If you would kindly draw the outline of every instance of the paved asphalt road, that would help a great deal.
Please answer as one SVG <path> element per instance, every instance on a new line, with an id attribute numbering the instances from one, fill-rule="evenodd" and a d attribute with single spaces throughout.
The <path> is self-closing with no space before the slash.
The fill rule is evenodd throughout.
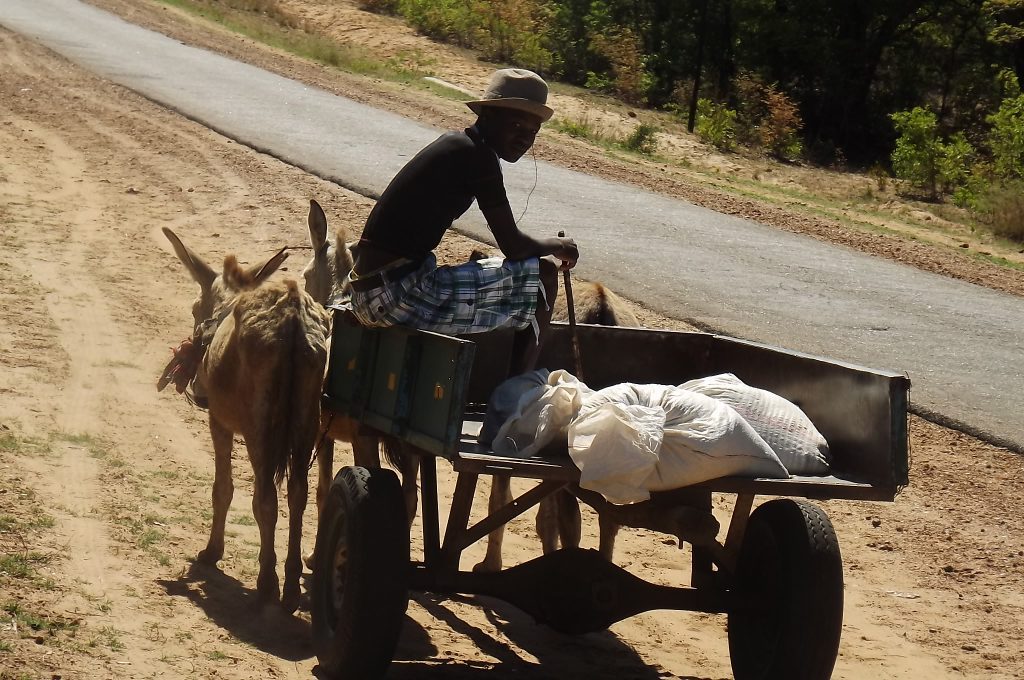
<path id="1" fill-rule="evenodd" d="M 505 169 L 510 198 L 517 214 L 529 205 L 520 226 L 537 236 L 567 230 L 582 246 L 578 275 L 597 280 L 670 316 L 692 320 L 718 332 L 871 367 L 910 373 L 914 409 L 1022 451 L 1024 442 L 1024 300 L 871 257 L 636 189 L 526 159 Z M 36 39 L 75 62 L 237 140 L 366 195 L 376 198 L 402 164 L 439 131 L 169 39 L 74 0 L 1 0 L 0 25 Z M 476 210 L 457 223 L 459 230 L 490 241 Z"/>

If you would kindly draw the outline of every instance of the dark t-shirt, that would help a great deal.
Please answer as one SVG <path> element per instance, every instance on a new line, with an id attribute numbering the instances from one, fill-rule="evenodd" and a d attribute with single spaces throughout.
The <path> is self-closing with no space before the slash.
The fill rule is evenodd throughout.
<path id="1" fill-rule="evenodd" d="M 468 210 L 474 199 L 482 210 L 508 202 L 497 155 L 484 144 L 474 127 L 461 132 L 448 132 L 423 149 L 401 169 L 388 186 L 368 217 L 361 239 L 378 249 L 414 259 L 420 259 L 437 247 L 446 231 L 454 221 Z"/>

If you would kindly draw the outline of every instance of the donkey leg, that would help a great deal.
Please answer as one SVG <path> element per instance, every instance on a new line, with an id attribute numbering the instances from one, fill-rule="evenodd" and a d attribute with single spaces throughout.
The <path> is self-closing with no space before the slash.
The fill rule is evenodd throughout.
<path id="1" fill-rule="evenodd" d="M 300 579 L 302 571 L 301 548 L 303 517 L 308 499 L 308 456 L 305 460 L 293 460 L 288 479 L 288 496 L 289 518 L 288 546 L 285 562 L 285 576 L 282 600 L 282 606 L 286 612 L 291 613 L 298 608 L 300 597 Z"/>
<path id="2" fill-rule="evenodd" d="M 557 518 L 558 532 L 562 548 L 579 547 L 581 539 L 581 516 L 579 502 L 574 495 L 563 489 L 554 495 L 553 499 L 557 506 Z"/>
<path id="3" fill-rule="evenodd" d="M 280 597 L 279 581 L 276 570 L 275 533 L 278 510 L 277 490 L 273 477 L 273 472 L 260 470 L 254 463 L 254 489 L 252 508 L 260 534 L 259 565 L 259 572 L 257 580 L 257 592 L 262 601 L 278 601 Z M 260 460 L 250 449 L 251 460 L 255 463 Z"/>
<path id="4" fill-rule="evenodd" d="M 318 474 L 318 481 L 316 491 L 316 499 L 318 524 L 332 483 L 334 440 L 329 437 L 325 437 L 317 452 Z M 312 569 L 315 560 L 314 549 L 309 552 L 303 559 L 307 567 Z"/>
<path id="5" fill-rule="evenodd" d="M 548 496 L 540 501 L 536 517 L 536 530 L 542 546 L 543 553 L 547 554 L 558 549 L 558 506 L 553 497 Z"/>
<path id="6" fill-rule="evenodd" d="M 472 569 L 477 572 L 490 573 L 501 571 L 502 567 L 502 545 L 505 526 L 501 525 L 489 534 L 485 558 Z M 493 475 L 488 507 L 490 515 L 512 501 L 510 485 L 510 477 L 506 475 Z"/>
<path id="7" fill-rule="evenodd" d="M 316 453 L 318 466 L 318 481 L 316 491 L 316 500 L 318 515 L 318 519 L 323 510 L 333 479 L 332 475 L 333 471 L 334 440 L 330 438 L 326 438 Z"/>
<path id="8" fill-rule="evenodd" d="M 418 494 L 417 481 L 419 466 L 419 456 L 409 453 L 407 450 L 402 463 L 402 488 L 406 506 L 408 523 L 411 527 L 416 516 L 418 505 Z"/>
<path id="9" fill-rule="evenodd" d="M 233 497 L 233 487 L 231 454 L 233 446 L 233 433 L 220 425 L 211 416 L 209 426 L 214 447 L 215 459 L 215 475 L 212 493 L 213 519 L 208 544 L 197 556 L 198 561 L 207 564 L 214 565 L 223 557 L 225 529 L 227 513 Z"/>
<path id="10" fill-rule="evenodd" d="M 614 543 L 620 526 L 614 522 L 603 514 L 598 513 L 600 537 L 599 538 L 599 554 L 609 561 L 613 560 Z"/>
<path id="11" fill-rule="evenodd" d="M 357 435 L 352 438 L 352 445 L 354 462 L 356 466 L 371 468 L 378 468 L 381 466 L 380 459 L 380 450 L 378 438 L 373 436 Z"/>

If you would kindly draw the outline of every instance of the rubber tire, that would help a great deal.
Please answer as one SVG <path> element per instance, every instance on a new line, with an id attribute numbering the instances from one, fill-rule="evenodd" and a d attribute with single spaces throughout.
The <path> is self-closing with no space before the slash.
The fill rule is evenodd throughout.
<path id="1" fill-rule="evenodd" d="M 393 657 L 409 600 L 410 546 L 405 504 L 399 480 L 393 471 L 381 468 L 343 467 L 335 477 L 318 527 L 311 590 L 311 615 L 313 642 L 319 663 L 321 678 L 370 679 L 383 677 Z"/>
<path id="2" fill-rule="evenodd" d="M 779 498 L 760 505 L 750 516 L 741 548 L 735 577 L 733 606 L 728 615 L 728 636 L 732 667 L 736 680 L 829 680 L 838 654 L 843 618 L 843 582 L 842 559 L 836 534 L 825 512 L 810 502 Z"/>

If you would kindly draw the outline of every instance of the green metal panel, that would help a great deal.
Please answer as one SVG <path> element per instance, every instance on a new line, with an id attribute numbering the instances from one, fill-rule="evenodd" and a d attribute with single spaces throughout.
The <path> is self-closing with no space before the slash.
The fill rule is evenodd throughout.
<path id="1" fill-rule="evenodd" d="M 337 319 L 335 323 L 324 403 L 327 408 L 356 418 L 372 428 L 404 440 L 432 454 L 451 457 L 457 454 L 466 391 L 471 371 L 475 344 L 450 336 L 405 328 L 369 329 Z"/>
<path id="2" fill-rule="evenodd" d="M 374 414 L 388 419 L 400 418 L 405 415 L 398 412 L 399 398 L 399 388 L 407 368 L 408 332 L 382 332 L 378 334 L 376 358 L 370 377 L 370 391 L 367 409 Z"/>
<path id="3" fill-rule="evenodd" d="M 324 396 L 334 408 L 348 415 L 357 416 L 365 402 L 368 385 L 365 380 L 368 369 L 372 366 L 376 345 L 372 336 L 376 332 L 348 322 L 336 317 L 333 327 L 329 365 Z"/>
<path id="4" fill-rule="evenodd" d="M 427 333 L 421 333 L 414 338 L 419 349 L 416 364 L 416 372 L 410 386 L 411 401 L 409 415 L 407 438 L 416 445 L 438 455 L 451 456 L 456 452 L 461 432 L 461 424 L 465 391 L 469 378 L 474 350 L 474 344 L 446 336 Z"/>

